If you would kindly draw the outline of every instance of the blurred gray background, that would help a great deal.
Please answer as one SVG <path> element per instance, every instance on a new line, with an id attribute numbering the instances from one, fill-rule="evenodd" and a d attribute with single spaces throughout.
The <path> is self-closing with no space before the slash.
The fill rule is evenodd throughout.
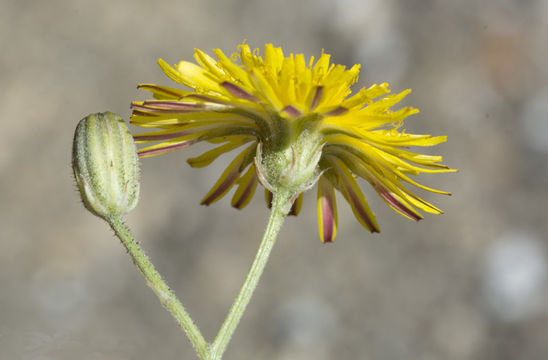
<path id="1" fill-rule="evenodd" d="M 447 212 L 441 216 L 428 215 L 418 224 L 405 219 L 386 207 L 365 183 L 363 189 L 378 217 L 382 232 L 373 236 L 358 225 L 346 203 L 339 199 L 339 234 L 334 244 L 322 245 L 317 235 L 315 189 L 306 196 L 301 216 L 287 220 L 258 289 L 224 358 L 228 359 L 421 359 L 540 359 L 548 358 L 548 188 L 548 2 L 541 0 L 462 1 L 419 0 L 284 0 L 74 1 L 1 0 L 0 5 L 0 104 L 3 134 L 0 151 L 0 359 L 117 359 L 194 359 L 191 346 L 145 284 L 106 224 L 85 211 L 79 201 L 70 167 L 72 135 L 78 120 L 89 113 L 110 110 L 129 118 L 129 102 L 149 95 L 135 89 L 140 81 L 171 85 L 155 63 L 160 56 L 170 63 L 191 59 L 194 47 L 232 52 L 245 38 L 252 47 L 262 48 L 267 41 L 283 46 L 284 50 L 318 56 L 323 48 L 337 64 L 364 64 L 357 88 L 387 80 L 394 91 L 414 89 L 405 102 L 422 110 L 405 123 L 409 132 L 448 135 L 449 141 L 430 152 L 443 155 L 445 163 L 461 170 L 457 174 L 421 176 L 420 182 L 452 191 L 452 197 L 420 193 Z M 261 192 L 243 212 L 232 209 L 228 198 L 207 208 L 198 204 L 228 162 L 226 156 L 205 169 L 191 169 L 184 160 L 208 148 L 198 147 L 142 161 L 142 196 L 138 207 L 127 217 L 134 233 L 208 338 L 212 339 L 242 282 L 268 217 Z"/>

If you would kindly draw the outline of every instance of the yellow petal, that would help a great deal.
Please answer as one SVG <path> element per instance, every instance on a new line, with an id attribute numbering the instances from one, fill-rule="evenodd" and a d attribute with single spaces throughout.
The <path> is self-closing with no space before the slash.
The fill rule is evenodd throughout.
<path id="1" fill-rule="evenodd" d="M 196 132 L 198 131 L 193 131 L 190 129 L 178 127 L 174 127 L 167 130 L 163 130 L 145 133 L 134 135 L 134 139 L 137 144 L 149 142 L 154 142 L 171 139 L 178 138 L 182 140 L 191 137 L 197 137 Z"/>
<path id="2" fill-rule="evenodd" d="M 366 89 L 362 89 L 357 93 L 343 102 L 341 105 L 345 107 L 350 109 L 356 107 L 361 107 L 365 104 L 371 101 L 375 98 L 382 95 L 389 93 L 390 91 L 388 88 L 388 83 L 383 83 L 379 85 L 375 84 Z"/>
<path id="3" fill-rule="evenodd" d="M 284 107 L 278 96 L 274 90 L 271 85 L 264 76 L 264 75 L 259 72 L 253 72 L 250 77 L 253 84 L 260 94 L 262 98 L 273 106 L 277 110 L 275 111 L 279 111 Z"/>
<path id="4" fill-rule="evenodd" d="M 210 72 L 193 63 L 185 61 L 180 61 L 177 68 L 180 74 L 180 78 L 184 80 L 184 84 L 194 89 L 199 93 L 208 93 L 212 92 L 216 93 L 221 94 L 226 92 L 213 77 Z"/>
<path id="5" fill-rule="evenodd" d="M 185 148 L 196 143 L 199 140 L 195 139 L 188 139 L 188 137 L 180 137 L 158 144 L 141 149 L 139 149 L 138 153 L 141 158 L 149 157 L 170 152 L 179 149 Z"/>
<path id="6" fill-rule="evenodd" d="M 296 97 L 298 102 L 303 103 L 308 95 L 311 85 L 311 74 L 310 69 L 306 67 L 305 63 L 304 54 L 296 54 L 295 57 L 295 77 L 297 82 L 296 91 Z"/>
<path id="7" fill-rule="evenodd" d="M 280 94 L 282 102 L 286 105 L 292 105 L 296 101 L 295 84 L 295 63 L 292 54 L 290 57 L 283 60 L 282 70 L 280 76 L 280 88 L 285 90 Z"/>
<path id="8" fill-rule="evenodd" d="M 261 58 L 255 55 L 247 44 L 242 44 L 237 47 L 240 49 L 240 59 L 243 65 L 247 71 L 251 71 L 251 70 L 261 66 L 262 62 Z M 255 49 L 256 52 L 259 49 Z"/>
<path id="9" fill-rule="evenodd" d="M 371 112 L 383 112 L 399 102 L 406 96 L 411 92 L 411 88 L 403 91 L 398 94 L 392 94 L 387 96 L 372 103 L 365 107 L 362 111 Z"/>
<path id="10" fill-rule="evenodd" d="M 175 100 L 180 99 L 184 96 L 194 93 L 189 91 L 162 86 L 151 84 L 139 84 L 138 89 L 146 90 L 152 92 L 154 98 L 161 100 Z"/>
<path id="11" fill-rule="evenodd" d="M 244 86 L 248 92 L 252 92 L 250 81 L 249 83 L 247 72 L 243 68 L 238 65 L 233 63 L 220 49 L 213 50 L 224 70 L 224 71 L 231 75 L 233 81 L 234 81 L 240 86 Z"/>
<path id="12" fill-rule="evenodd" d="M 225 144 L 208 151 L 199 156 L 192 158 L 187 159 L 187 161 L 191 167 L 198 168 L 204 167 L 210 164 L 215 160 L 221 155 L 232 150 L 237 148 L 248 142 L 253 140 L 253 138 L 240 136 L 235 137 Z"/>
<path id="13" fill-rule="evenodd" d="M 281 70 L 283 62 L 283 53 L 281 48 L 277 48 L 270 44 L 265 44 L 265 58 L 264 63 L 266 68 L 270 74 L 277 76 L 278 72 Z"/>
<path id="14" fill-rule="evenodd" d="M 314 66 L 312 70 L 312 80 L 313 84 L 318 85 L 323 85 L 322 81 L 325 77 L 327 74 L 329 69 L 330 55 L 328 54 L 322 53 L 320 57 Z"/>
<path id="15" fill-rule="evenodd" d="M 216 77 L 220 81 L 224 80 L 227 77 L 225 72 L 217 65 L 217 61 L 207 54 L 199 49 L 195 49 L 194 57 L 199 64 L 205 69 L 206 69 Z"/>

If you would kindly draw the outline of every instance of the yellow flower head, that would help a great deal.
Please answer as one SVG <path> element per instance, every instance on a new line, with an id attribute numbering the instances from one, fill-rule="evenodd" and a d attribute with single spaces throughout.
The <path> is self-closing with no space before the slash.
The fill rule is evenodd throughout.
<path id="1" fill-rule="evenodd" d="M 338 190 L 350 204 L 358 221 L 371 232 L 379 232 L 379 226 L 356 181 L 357 176 L 365 179 L 389 206 L 407 218 L 419 220 L 423 217 L 416 209 L 439 215 L 441 210 L 420 198 L 405 187 L 403 182 L 435 193 L 450 194 L 417 183 L 409 175 L 455 171 L 441 164 L 441 156 L 417 154 L 404 149 L 411 146 L 432 146 L 446 141 L 445 136 L 407 134 L 401 128 L 405 117 L 417 113 L 417 109 L 407 107 L 394 111 L 389 109 L 406 96 L 411 90 L 389 95 L 388 84 L 373 85 L 351 95 L 350 86 L 358 80 L 359 64 L 348 69 L 341 65 L 330 64 L 330 55 L 323 53 L 317 61 L 312 57 L 307 62 L 302 54 L 284 56 L 282 49 L 266 44 L 263 58 L 257 48 L 253 53 L 247 44 L 241 44 L 238 53 L 229 58 L 220 50 L 214 50 L 217 60 L 196 48 L 194 57 L 197 63 L 182 61 L 173 68 L 160 58 L 159 65 L 167 76 L 191 90 L 147 84 L 138 86 L 153 93 L 154 100 L 132 102 L 132 123 L 137 126 L 159 128 L 163 130 L 136 135 L 137 143 L 157 142 L 139 151 L 141 158 L 173 151 L 203 141 L 219 145 L 200 156 L 187 160 L 192 167 L 206 167 L 223 153 L 243 147 L 202 201 L 206 206 L 216 201 L 237 185 L 231 205 L 239 209 L 246 206 L 252 197 L 259 182 L 265 187 L 267 203 L 271 201 L 271 192 L 279 186 L 285 186 L 295 193 L 295 200 L 290 211 L 294 216 L 299 212 L 303 191 L 318 182 L 317 200 L 320 238 L 329 243 L 336 237 L 337 215 L 334 189 Z"/>

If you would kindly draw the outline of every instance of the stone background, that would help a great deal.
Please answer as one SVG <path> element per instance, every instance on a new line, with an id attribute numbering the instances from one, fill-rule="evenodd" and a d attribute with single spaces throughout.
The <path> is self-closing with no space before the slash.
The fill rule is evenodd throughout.
<path id="1" fill-rule="evenodd" d="M 364 63 L 358 87 L 387 80 L 394 91 L 414 89 L 406 103 L 420 108 L 422 113 L 407 120 L 407 131 L 449 135 L 449 141 L 433 150 L 460 173 L 420 177 L 424 184 L 453 191 L 453 197 L 423 195 L 447 212 L 442 216 L 428 216 L 417 225 L 392 212 L 364 185 L 383 232 L 373 236 L 360 227 L 345 203 L 340 201 L 339 234 L 334 245 L 322 245 L 318 239 L 314 193 L 307 195 L 301 216 L 287 220 L 260 285 L 224 359 L 234 359 L 420 359 L 543 360 L 548 352 L 548 200 L 548 2 L 543 0 L 459 1 L 425 0 L 283 0 L 75 1 L 1 0 L 0 5 L 0 99 L 2 139 L 0 149 L 0 359 L 43 360 L 194 359 L 190 345 L 144 283 L 107 226 L 84 210 L 78 199 L 69 164 L 72 135 L 78 120 L 89 113 L 110 110 L 129 118 L 129 101 L 147 96 L 134 88 L 140 81 L 170 85 L 155 63 L 160 56 L 170 63 L 191 58 L 194 46 L 209 52 L 217 46 L 230 54 L 244 38 L 254 48 L 271 41 L 289 51 L 318 56 L 323 48 L 340 64 Z M 184 160 L 206 148 L 200 147 L 142 161 L 142 195 L 139 206 L 127 217 L 135 234 L 209 339 L 213 337 L 238 289 L 257 246 L 268 214 L 260 195 L 242 212 L 231 209 L 227 198 L 208 208 L 197 205 L 227 163 L 225 158 L 204 169 L 191 169 Z"/>

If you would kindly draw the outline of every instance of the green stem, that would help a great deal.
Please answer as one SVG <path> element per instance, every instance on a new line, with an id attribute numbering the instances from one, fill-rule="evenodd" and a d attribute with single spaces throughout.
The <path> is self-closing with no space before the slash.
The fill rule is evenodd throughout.
<path id="1" fill-rule="evenodd" d="M 292 194 L 284 191 L 280 191 L 274 194 L 273 202 L 270 217 L 261 242 L 259 248 L 240 291 L 236 298 L 209 351 L 207 360 L 220 360 L 249 302 L 267 262 L 272 249 L 284 219 L 291 207 L 290 200 Z"/>
<path id="2" fill-rule="evenodd" d="M 168 310 L 176 320 L 180 326 L 186 333 L 196 352 L 201 359 L 205 358 L 208 351 L 208 345 L 199 330 L 190 317 L 179 300 L 164 281 L 161 276 L 154 267 L 143 250 L 134 239 L 122 218 L 118 217 L 111 217 L 106 220 L 115 232 L 130 255 L 146 281 L 148 286 L 152 289 L 159 299 L 164 308 Z"/>

